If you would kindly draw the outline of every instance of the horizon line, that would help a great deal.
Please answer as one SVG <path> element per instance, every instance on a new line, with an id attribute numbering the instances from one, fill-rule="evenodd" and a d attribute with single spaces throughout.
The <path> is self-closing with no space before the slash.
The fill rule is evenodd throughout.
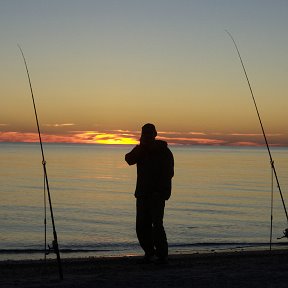
<path id="1" fill-rule="evenodd" d="M 266 148 L 266 143 L 254 145 L 256 144 L 252 143 L 254 144 L 246 144 L 230 143 L 224 144 L 194 143 L 170 143 L 166 141 L 167 142 L 169 146 L 177 146 L 184 147 L 195 146 L 216 147 L 240 147 L 261 148 Z M 95 143 L 89 142 L 63 142 L 65 141 L 60 142 L 54 141 L 55 142 L 49 141 L 42 141 L 43 144 L 49 144 L 78 145 L 82 145 L 109 146 L 133 146 L 138 145 L 140 144 L 126 143 L 99 143 L 93 142 Z M 0 144 L 40 144 L 40 142 L 38 141 L 0 141 Z M 274 144 L 269 144 L 269 147 L 278 148 L 288 148 L 288 145 Z"/>

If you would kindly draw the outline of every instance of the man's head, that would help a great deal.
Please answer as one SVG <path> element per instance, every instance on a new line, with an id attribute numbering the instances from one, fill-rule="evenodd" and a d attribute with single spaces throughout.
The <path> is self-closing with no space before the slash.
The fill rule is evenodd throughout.
<path id="1" fill-rule="evenodd" d="M 156 129 L 154 125 L 150 123 L 147 123 L 142 127 L 141 142 L 144 144 L 154 141 L 157 135 L 157 133 Z"/>

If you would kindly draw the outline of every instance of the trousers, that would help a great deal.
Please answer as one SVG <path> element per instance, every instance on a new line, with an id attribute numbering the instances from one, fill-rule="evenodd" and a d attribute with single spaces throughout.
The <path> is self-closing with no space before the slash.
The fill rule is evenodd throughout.
<path id="1" fill-rule="evenodd" d="M 147 198 L 142 197 L 136 199 L 136 232 L 138 240 L 140 245 L 144 251 L 146 256 L 151 256 L 155 255 L 160 258 L 164 258 L 168 256 L 168 244 L 165 230 L 163 224 L 164 212 L 165 204 L 165 200 L 151 197 Z"/>

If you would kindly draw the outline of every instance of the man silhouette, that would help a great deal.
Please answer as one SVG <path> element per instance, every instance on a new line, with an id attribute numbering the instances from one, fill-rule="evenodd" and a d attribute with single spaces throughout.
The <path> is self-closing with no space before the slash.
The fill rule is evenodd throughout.
<path id="1" fill-rule="evenodd" d="M 173 155 L 168 147 L 167 142 L 160 140 L 156 140 L 157 132 L 153 124 L 147 123 L 142 128 L 142 132 L 140 140 L 140 144 L 133 148 L 131 152 L 127 153 L 124 158 L 129 165 L 137 164 L 137 180 L 135 193 L 136 201 L 136 232 L 139 243 L 145 253 L 143 263 L 150 263 L 155 255 L 159 259 L 155 260 L 159 263 L 166 263 L 168 258 L 168 245 L 165 230 L 163 224 L 165 201 L 169 199 L 171 195 L 171 181 L 174 174 L 174 160 Z"/>

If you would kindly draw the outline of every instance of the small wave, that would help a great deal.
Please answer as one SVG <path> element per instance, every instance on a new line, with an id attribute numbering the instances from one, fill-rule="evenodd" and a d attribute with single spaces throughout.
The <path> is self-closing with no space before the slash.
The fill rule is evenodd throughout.
<path id="1" fill-rule="evenodd" d="M 188 250 L 199 250 L 203 251 L 208 250 L 206 251 L 219 250 L 227 250 L 248 249 L 257 249 L 266 248 L 270 246 L 269 242 L 216 242 L 204 242 L 200 243 L 187 243 L 173 244 L 169 245 L 171 249 L 183 250 L 187 251 Z M 287 247 L 288 243 L 286 242 L 279 242 L 275 243 L 275 242 L 270 244 L 274 247 L 274 248 L 281 247 Z"/>
<path id="2" fill-rule="evenodd" d="M 271 244 L 268 242 L 205 242 L 198 242 L 196 243 L 170 243 L 168 247 L 172 250 L 178 249 L 190 250 L 213 250 L 230 249 L 261 248 L 269 246 Z M 64 254 L 75 253 L 107 253 L 138 249 L 140 244 L 136 243 L 121 243 L 106 245 L 94 247 L 81 246 L 73 247 L 68 247 L 60 248 L 60 252 Z M 45 253 L 44 249 L 36 248 L 31 249 L 23 248 L 11 249 L 0 249 L 0 255 L 6 254 L 7 255 L 32 254 L 38 254 Z M 272 243 L 273 247 L 283 247 L 288 246 L 288 242 L 281 242 L 277 243 Z"/>
<path id="3" fill-rule="evenodd" d="M 265 246 L 269 244 L 270 243 L 256 242 L 252 243 L 242 242 L 236 243 L 238 242 L 199 242 L 197 243 L 179 243 L 170 245 L 170 247 L 210 247 L 218 247 L 229 246 L 233 247 L 242 246 Z"/>
<path id="4" fill-rule="evenodd" d="M 0 249 L 0 255 L 3 254 L 39 254 L 44 253 L 46 252 L 42 249 Z M 87 249 L 83 248 L 85 249 L 60 249 L 60 252 L 63 253 L 77 253 L 94 252 L 110 252 L 114 250 L 110 249 Z M 47 248 L 47 252 L 49 251 Z"/>

